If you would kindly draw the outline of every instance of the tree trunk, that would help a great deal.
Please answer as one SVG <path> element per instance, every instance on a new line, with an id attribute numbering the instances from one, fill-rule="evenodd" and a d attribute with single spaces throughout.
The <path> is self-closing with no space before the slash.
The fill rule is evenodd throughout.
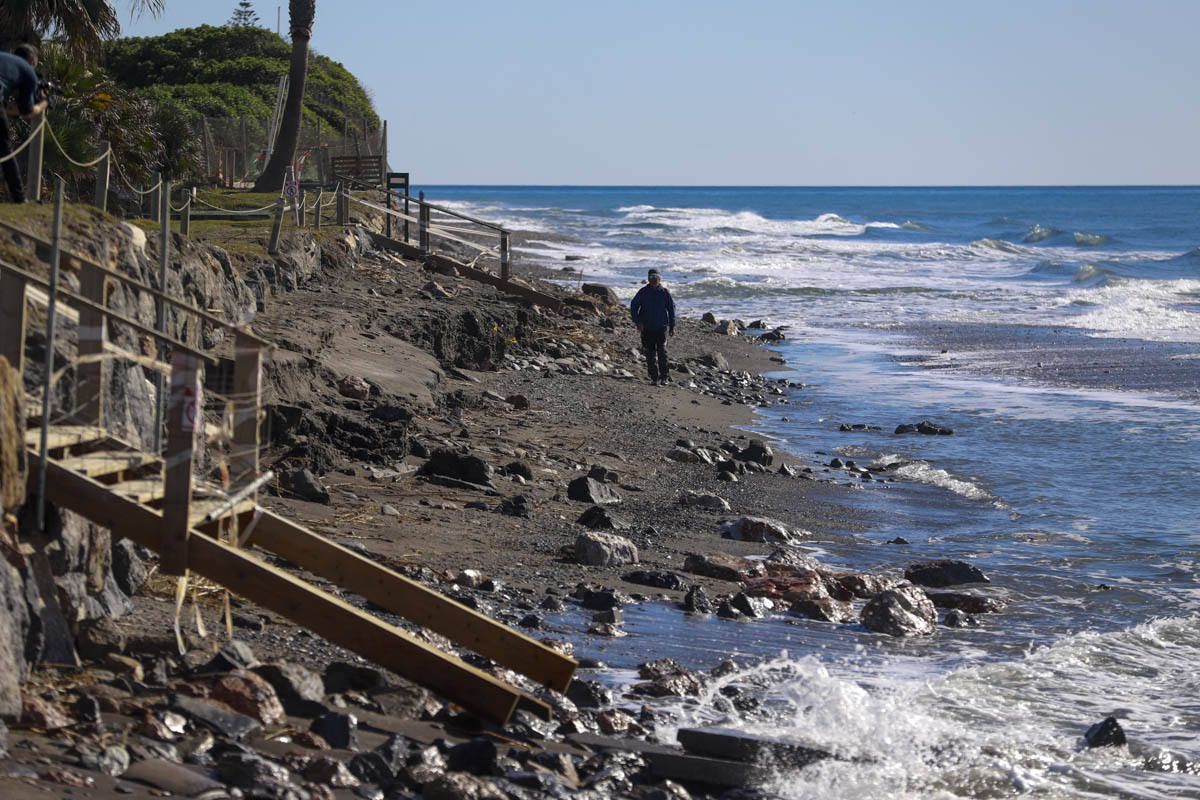
<path id="1" fill-rule="evenodd" d="M 298 141 L 302 112 L 302 104 L 305 88 L 308 57 L 308 48 L 315 16 L 315 0 L 289 0 L 289 14 L 292 43 L 288 90 L 279 130 L 274 143 L 274 148 L 266 166 L 254 186 L 254 192 L 276 192 L 282 189 L 287 167 L 293 162 Z"/>

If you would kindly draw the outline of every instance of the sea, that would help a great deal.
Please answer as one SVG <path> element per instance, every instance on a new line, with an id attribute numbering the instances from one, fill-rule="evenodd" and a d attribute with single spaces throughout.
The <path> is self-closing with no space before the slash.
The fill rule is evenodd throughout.
<path id="1" fill-rule="evenodd" d="M 830 567 L 898 573 L 915 560 L 968 559 L 992 579 L 978 590 L 1008 602 L 1004 613 L 978 616 L 979 628 L 941 628 L 931 637 L 904 639 L 782 615 L 752 623 L 687 617 L 675 608 L 650 603 L 626 610 L 626 639 L 589 638 L 580 619 L 562 619 L 581 653 L 609 663 L 601 679 L 618 686 L 636 681 L 636 663 L 665 655 L 698 669 L 732 658 L 739 666 L 700 697 L 667 704 L 673 720 L 658 732 L 669 740 L 675 727 L 716 726 L 799 741 L 834 755 L 805 767 L 780 762 L 765 769 L 764 788 L 787 798 L 1200 798 L 1200 218 L 1200 187 L 871 188 L 426 186 L 428 199 L 532 234 L 516 257 L 564 271 L 562 282 L 603 281 L 628 300 L 656 266 L 684 315 L 763 320 L 787 336 L 772 346 L 787 362 L 776 375 L 805 385 L 792 389 L 786 405 L 760 408 L 753 430 L 799 462 L 819 465 L 834 457 L 886 467 L 890 481 L 862 483 L 843 500 L 874 520 L 853 544 L 821 543 L 811 548 Z M 1109 715 L 1117 718 L 1129 740 L 1125 747 L 1086 748 L 1084 731 Z M 895 426 L 927 419 L 955 430 L 954 436 L 895 435 Z M 879 428 L 841 432 L 842 424 Z"/>

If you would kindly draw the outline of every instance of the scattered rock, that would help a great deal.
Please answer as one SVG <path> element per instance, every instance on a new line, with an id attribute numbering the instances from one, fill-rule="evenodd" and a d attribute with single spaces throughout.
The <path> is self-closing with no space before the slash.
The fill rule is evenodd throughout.
<path id="1" fill-rule="evenodd" d="M 357 718 L 351 714 L 342 712 L 332 712 L 315 719 L 311 724 L 309 730 L 324 739 L 332 748 L 343 749 L 358 749 Z"/>
<path id="2" fill-rule="evenodd" d="M 568 497 L 572 500 L 600 505 L 618 504 L 622 502 L 622 498 L 607 485 L 590 477 L 583 476 L 571 481 L 568 487 Z"/>
<path id="3" fill-rule="evenodd" d="M 893 434 L 898 434 L 919 433 L 927 435 L 954 435 L 953 429 L 939 425 L 928 420 L 915 424 L 901 424 L 896 427 Z"/>
<path id="4" fill-rule="evenodd" d="M 289 770 L 284 766 L 262 756 L 242 749 L 231 749 L 223 754 L 217 762 L 216 775 L 220 780 L 244 790 L 248 790 L 261 783 L 272 782 L 285 785 L 289 783 Z"/>
<path id="5" fill-rule="evenodd" d="M 327 505 L 331 503 L 330 494 L 319 478 L 309 470 L 305 468 L 299 468 L 283 473 L 287 484 L 284 488 L 297 498 Z"/>
<path id="6" fill-rule="evenodd" d="M 577 678 L 571 682 L 566 693 L 567 698 L 581 708 L 605 708 L 613 703 L 613 691 L 603 684 L 595 681 L 583 680 Z"/>
<path id="7" fill-rule="evenodd" d="M 686 490 L 680 498 L 680 503 L 686 506 L 700 508 L 706 510 L 724 512 L 730 511 L 731 507 L 728 501 L 714 494 L 691 490 Z"/>
<path id="8" fill-rule="evenodd" d="M 91 620 L 85 620 L 79 624 L 79 632 L 76 638 L 76 649 L 80 656 L 91 661 L 101 662 L 111 653 L 122 653 L 126 650 L 127 641 L 125 633 L 115 621 L 107 616 Z"/>
<path id="9" fill-rule="evenodd" d="M 387 683 L 382 671 L 370 666 L 345 662 L 332 662 L 326 668 L 322 676 L 325 691 L 329 694 L 350 691 L 369 691 L 385 687 Z"/>
<path id="10" fill-rule="evenodd" d="M 887 590 L 868 601 L 861 613 L 862 624 L 870 630 L 898 637 L 928 635 L 934 632 L 937 620 L 936 610 L 927 596 L 918 587 L 906 583 Z"/>
<path id="11" fill-rule="evenodd" d="M 199 671 L 205 673 L 229 672 L 252 669 L 260 664 L 252 649 L 247 643 L 235 639 L 225 643 L 213 658 L 201 667 Z"/>
<path id="12" fill-rule="evenodd" d="M 370 384 L 362 378 L 357 376 L 345 376 L 338 381 L 337 388 L 340 394 L 349 398 L 362 401 L 369 398 L 371 391 Z"/>
<path id="13" fill-rule="evenodd" d="M 1127 739 L 1123 728 L 1115 718 L 1110 716 L 1088 728 L 1084 735 L 1085 744 L 1091 748 L 1109 746 L 1121 746 L 1127 744 Z"/>
<path id="14" fill-rule="evenodd" d="M 238 739 L 262 727 L 259 723 L 251 717 L 234 712 L 221 704 L 176 693 L 171 699 L 172 708 L 226 738 Z"/>
<path id="15" fill-rule="evenodd" d="M 621 578 L 626 582 L 649 586 L 656 588 L 672 590 L 682 590 L 685 585 L 684 579 L 676 573 L 663 571 L 653 571 L 638 570 L 624 574 Z"/>
<path id="16" fill-rule="evenodd" d="M 713 613 L 714 608 L 711 600 L 702 586 L 695 585 L 690 588 L 685 596 L 683 603 L 683 609 L 689 613 L 702 614 L 709 614 Z"/>
<path id="17" fill-rule="evenodd" d="M 952 609 L 946 613 L 943 619 L 943 624 L 948 627 L 957 628 L 971 628 L 980 626 L 976 618 L 961 609 Z"/>
<path id="18" fill-rule="evenodd" d="M 904 575 L 905 579 L 915 584 L 934 587 L 941 587 L 969 583 L 986 583 L 990 581 L 983 572 L 976 567 L 966 562 L 954 560 L 940 560 L 914 564 L 907 568 Z"/>
<path id="19" fill-rule="evenodd" d="M 677 447 L 668 452 L 666 457 L 671 460 L 682 463 L 701 463 L 702 459 L 697 453 L 687 449 Z"/>
<path id="20" fill-rule="evenodd" d="M 616 566 L 638 562 L 638 553 L 636 545 L 625 537 L 599 532 L 588 532 L 578 534 L 575 543 L 575 559 L 582 564 L 592 566 Z"/>
<path id="21" fill-rule="evenodd" d="M 685 559 L 683 570 L 691 573 L 733 582 L 738 582 L 753 577 L 762 577 L 765 573 L 765 568 L 761 562 L 719 552 L 710 552 L 701 554 L 689 554 Z"/>
<path id="22" fill-rule="evenodd" d="M 937 608 L 961 610 L 969 614 L 994 613 L 1002 611 L 1006 605 L 1002 600 L 968 593 L 948 592 L 926 592 L 928 596 Z"/>
<path id="23" fill-rule="evenodd" d="M 585 609 L 600 611 L 619 608 L 628 602 L 629 598 L 611 589 L 587 590 L 582 597 L 582 604 Z"/>
<path id="24" fill-rule="evenodd" d="M 613 515 L 603 507 L 594 505 L 589 508 L 577 519 L 577 523 L 585 526 L 593 530 L 624 530 L 630 528 L 629 524 Z"/>
<path id="25" fill-rule="evenodd" d="M 760 597 L 753 597 L 744 592 L 739 592 L 731 598 L 730 605 L 746 617 L 756 619 L 767 616 L 773 608 L 773 604 L 768 598 Z"/>
<path id="26" fill-rule="evenodd" d="M 287 718 L 283 706 L 272 685 L 263 678 L 253 672 L 241 671 L 221 677 L 210 686 L 210 695 L 211 699 L 224 703 L 234 710 L 251 717 L 265 725 L 280 725 L 285 723 Z"/>
<path id="27" fill-rule="evenodd" d="M 525 395 L 519 394 L 513 394 L 505 398 L 506 402 L 516 410 L 527 410 L 531 407 L 529 399 Z"/>
<path id="28" fill-rule="evenodd" d="M 520 476 L 527 480 L 533 480 L 534 476 L 533 470 L 531 465 L 524 461 L 517 460 L 509 463 L 504 468 L 507 474 Z"/>
<path id="29" fill-rule="evenodd" d="M 816 620 L 842 624 L 855 622 L 856 618 L 853 608 L 847 603 L 829 598 L 816 599 L 810 598 L 798 598 L 790 604 L 789 611 L 794 614 Z"/>
<path id="30" fill-rule="evenodd" d="M 896 582 L 885 577 L 863 573 L 853 573 L 837 576 L 836 581 L 845 591 L 857 598 L 864 599 L 869 599 L 891 587 Z"/>
<path id="31" fill-rule="evenodd" d="M 532 503 L 529 497 L 525 495 L 516 495 L 502 500 L 498 507 L 499 512 L 506 515 L 527 518 L 531 516 Z"/>
<path id="32" fill-rule="evenodd" d="M 463 481 L 472 484 L 493 488 L 492 478 L 494 473 L 493 467 L 479 456 L 461 453 L 451 449 L 443 448 L 434 451 L 430 457 L 418 470 L 418 475 L 436 475 Z"/>
<path id="33" fill-rule="evenodd" d="M 262 678 L 273 687 L 284 708 L 291 713 L 302 713 L 323 701 L 325 694 L 324 684 L 320 676 L 302 665 L 289 662 L 277 662 L 255 667 L 252 671 Z"/>
<path id="34" fill-rule="evenodd" d="M 721 529 L 724 536 L 736 540 L 756 542 L 790 542 L 796 537 L 788 528 L 778 521 L 766 518 L 749 516 L 727 521 L 721 523 Z"/>
<path id="35" fill-rule="evenodd" d="M 112 561 L 111 568 L 113 577 L 120 589 L 128 596 L 134 596 L 145 583 L 149 576 L 149 566 L 147 562 L 151 556 L 150 551 L 128 539 L 123 538 L 111 543 Z"/>
<path id="36" fill-rule="evenodd" d="M 328 786 L 338 788 L 351 788 L 359 786 L 360 782 L 349 770 L 345 763 L 334 758 L 324 757 L 318 757 L 309 762 L 303 772 L 305 779 L 322 786 Z"/>
<path id="37" fill-rule="evenodd" d="M 735 455 L 738 460 L 756 463 L 766 467 L 771 465 L 774 460 L 774 454 L 772 449 L 761 440 L 753 439 L 750 444 Z"/>

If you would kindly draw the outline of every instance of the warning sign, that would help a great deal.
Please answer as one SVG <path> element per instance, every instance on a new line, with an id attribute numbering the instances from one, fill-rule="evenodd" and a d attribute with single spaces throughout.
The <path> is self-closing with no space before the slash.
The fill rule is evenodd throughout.
<path id="1" fill-rule="evenodd" d="M 293 181 L 285 184 L 284 191 L 285 195 L 290 198 L 296 198 L 299 194 L 299 183 Z"/>

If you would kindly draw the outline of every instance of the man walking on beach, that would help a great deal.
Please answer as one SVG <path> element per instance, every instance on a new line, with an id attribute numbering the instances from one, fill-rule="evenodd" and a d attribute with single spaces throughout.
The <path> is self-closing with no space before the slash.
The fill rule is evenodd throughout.
<path id="1" fill-rule="evenodd" d="M 637 292 L 630 305 L 632 318 L 640 334 L 650 382 L 654 385 L 665 385 L 670 382 L 667 353 L 665 347 L 666 337 L 674 334 L 675 322 L 675 306 L 669 291 L 662 285 L 659 269 L 651 268 L 648 273 L 648 283 Z"/>
<path id="2" fill-rule="evenodd" d="M 20 174 L 15 159 L 10 157 L 12 151 L 7 117 L 19 115 L 26 120 L 32 119 L 43 112 L 49 103 L 46 99 L 37 100 L 38 79 L 34 69 L 38 62 L 38 51 L 33 45 L 21 44 L 11 53 L 0 53 L 0 93 L 6 104 L 5 113 L 0 115 L 0 158 L 9 157 L 1 164 L 13 203 L 25 203 L 25 195 Z M 8 105 L 10 94 L 13 104 Z"/>

